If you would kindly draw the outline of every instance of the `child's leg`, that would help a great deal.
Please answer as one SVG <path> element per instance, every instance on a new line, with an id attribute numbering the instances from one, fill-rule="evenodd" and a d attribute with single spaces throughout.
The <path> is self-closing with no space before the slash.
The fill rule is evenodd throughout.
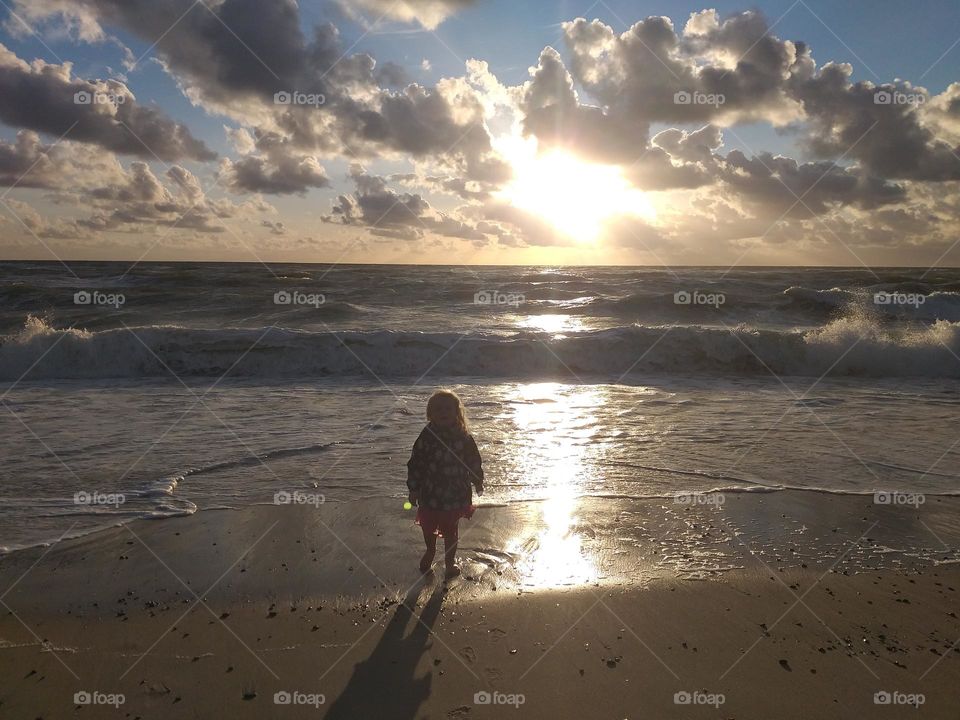
<path id="1" fill-rule="evenodd" d="M 455 558 L 458 541 L 458 524 L 455 522 L 448 527 L 444 529 L 445 568 L 448 572 L 455 567 Z"/>
<path id="2" fill-rule="evenodd" d="M 426 550 L 420 561 L 420 569 L 421 573 L 426 573 L 430 568 L 435 556 L 436 548 L 437 536 L 426 529 L 423 529 L 423 533 Z"/>

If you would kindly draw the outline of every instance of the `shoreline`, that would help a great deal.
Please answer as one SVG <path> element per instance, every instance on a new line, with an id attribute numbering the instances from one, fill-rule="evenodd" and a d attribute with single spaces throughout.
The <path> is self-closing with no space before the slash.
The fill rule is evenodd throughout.
<path id="1" fill-rule="evenodd" d="M 904 496 L 924 496 L 918 509 L 929 502 L 960 500 L 960 491 L 944 492 L 882 491 L 793 486 L 770 486 L 757 483 L 746 486 L 717 486 L 708 489 L 656 494 L 636 495 L 621 493 L 589 493 L 573 496 L 575 502 L 585 504 L 622 501 L 626 503 L 661 503 L 667 505 L 692 498 L 701 498 L 704 504 L 709 504 L 709 496 L 772 495 L 783 493 L 785 498 L 795 494 L 868 500 L 880 494 Z M 92 526 L 76 532 L 17 546 L 0 546 L 0 563 L 18 553 L 45 550 L 61 543 L 76 541 L 133 524 L 161 522 L 202 515 L 206 513 L 243 512 L 255 508 L 265 508 L 264 512 L 277 507 L 276 503 L 260 502 L 239 507 L 226 505 L 207 507 L 197 507 L 193 510 L 162 516 L 141 515 L 96 526 Z M 395 510 L 395 506 L 402 504 L 406 494 L 398 494 L 394 497 L 384 495 L 363 499 L 331 499 L 324 502 L 326 506 L 378 503 L 388 512 Z M 500 508 L 549 503 L 555 500 L 545 496 L 490 502 L 475 503 L 477 509 L 486 512 Z M 303 492 L 312 492 L 312 488 L 305 488 Z"/>
<path id="2" fill-rule="evenodd" d="M 465 718 L 596 716 L 599 697 L 604 717 L 838 718 L 879 713 L 900 717 L 916 708 L 878 708 L 875 693 L 923 694 L 923 717 L 954 718 L 956 678 L 960 677 L 960 568 L 950 547 L 930 555 L 886 552 L 896 542 L 904 550 L 925 528 L 952 543 L 957 536 L 958 499 L 929 503 L 917 514 L 852 498 L 779 493 L 730 497 L 722 507 L 604 501 L 580 503 L 555 534 L 557 507 L 528 503 L 490 509 L 461 524 L 461 577 L 445 583 L 439 571 L 418 580 L 420 537 L 411 515 L 380 501 L 304 506 L 261 506 L 136 523 L 0 558 L 0 670 L 10 679 L 0 691 L 0 714 L 12 717 L 210 717 Z M 94 708 L 74 705 L 77 691 L 102 699 L 124 695 L 124 704 Z M 522 705 L 482 704 L 482 692 L 504 702 L 524 696 Z M 586 572 L 564 586 L 557 570 Z M 275 693 L 290 693 L 290 707 L 274 704 Z"/>
<path id="3" fill-rule="evenodd" d="M 585 496 L 479 504 L 473 519 L 461 521 L 459 553 L 466 576 L 475 581 L 471 597 L 482 598 L 499 588 L 522 591 L 592 585 L 642 585 L 653 579 L 712 579 L 753 564 L 774 565 L 780 569 L 827 568 L 827 560 L 843 555 L 844 571 L 901 570 L 916 572 L 960 563 L 960 549 L 946 539 L 960 537 L 960 496 L 931 494 L 921 506 L 877 505 L 869 494 L 792 490 L 689 493 L 661 497 Z M 400 510 L 401 498 L 374 498 L 309 505 L 252 505 L 241 508 L 212 508 L 165 518 L 137 518 L 50 543 L 12 550 L 0 556 L 0 587 L 8 587 L 23 573 L 10 597 L 48 598 L 33 609 L 61 607 L 44 588 L 54 579 L 42 570 L 53 565 L 76 606 L 105 600 L 102 584 L 87 581 L 84 566 L 89 564 L 141 589 L 156 586 L 157 600 L 170 600 L 155 581 L 157 572 L 188 579 L 194 587 L 211 586 L 228 567 L 229 598 L 240 596 L 250 599 L 343 596 L 369 600 L 380 586 L 399 592 L 415 580 L 423 542 L 412 511 Z"/>

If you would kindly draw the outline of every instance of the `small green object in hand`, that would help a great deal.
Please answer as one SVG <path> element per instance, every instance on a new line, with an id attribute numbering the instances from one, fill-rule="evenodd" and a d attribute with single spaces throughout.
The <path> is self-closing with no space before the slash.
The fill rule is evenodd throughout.
<path id="1" fill-rule="evenodd" d="M 403 506 L 405 510 L 411 510 L 413 506 L 409 501 L 406 501 Z"/>

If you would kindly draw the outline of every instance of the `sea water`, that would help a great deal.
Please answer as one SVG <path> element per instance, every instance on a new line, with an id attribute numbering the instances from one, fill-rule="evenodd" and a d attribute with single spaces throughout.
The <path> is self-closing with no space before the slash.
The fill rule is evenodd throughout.
<path id="1" fill-rule="evenodd" d="M 484 459 L 488 487 L 481 503 L 503 504 L 562 497 L 681 498 L 799 488 L 826 494 L 901 493 L 894 499 L 960 494 L 960 270 L 780 268 L 776 269 L 467 267 L 221 264 L 0 262 L 0 546 L 9 549 L 57 540 L 128 520 L 279 502 L 339 502 L 405 495 L 405 462 L 422 424 L 426 399 L 436 387 L 452 387 L 461 395 Z"/>

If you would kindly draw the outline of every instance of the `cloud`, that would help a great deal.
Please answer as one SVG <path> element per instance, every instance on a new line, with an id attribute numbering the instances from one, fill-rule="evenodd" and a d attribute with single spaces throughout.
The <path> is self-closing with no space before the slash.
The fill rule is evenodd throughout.
<path id="1" fill-rule="evenodd" d="M 262 154 L 255 155 L 249 154 L 235 161 L 226 158 L 221 161 L 220 172 L 225 187 L 234 192 L 256 192 L 270 194 L 304 194 L 311 188 L 329 187 L 330 181 L 316 156 L 299 154 L 290 147 L 290 143 L 272 132 L 260 137 L 252 147 Z M 241 134 L 239 142 L 244 143 L 248 136 Z"/>
<path id="2" fill-rule="evenodd" d="M 921 108 L 929 98 L 928 91 L 905 82 L 877 86 L 868 82 L 850 83 L 849 78 L 853 70 L 849 65 L 828 63 L 814 77 L 796 86 L 795 93 L 803 104 L 808 120 L 805 130 L 806 141 L 811 151 L 822 157 L 846 157 L 859 161 L 867 171 L 886 178 L 941 182 L 960 179 L 960 158 L 951 144 L 936 137 L 931 129 L 924 125 Z"/>
<path id="3" fill-rule="evenodd" d="M 122 181 L 93 189 L 85 198 L 97 209 L 89 217 L 78 221 L 78 226 L 99 231 L 134 231 L 143 225 L 156 225 L 197 231 L 205 233 L 219 233 L 225 230 L 220 220 L 234 214 L 235 206 L 207 198 L 195 176 L 184 168 L 177 166 L 172 167 L 164 174 L 172 187 L 165 185 L 144 162 L 134 161 Z"/>
<path id="4" fill-rule="evenodd" d="M 432 31 L 450 16 L 476 3 L 477 0 L 348 0 L 337 0 L 342 8 L 349 16 L 356 16 L 358 7 L 368 11 L 378 20 L 384 18 L 409 23 L 417 23 Z"/>
<path id="5" fill-rule="evenodd" d="M 933 97 L 922 107 L 921 119 L 938 137 L 955 145 L 960 144 L 960 82 L 954 82 L 941 94 Z"/>
<path id="6" fill-rule="evenodd" d="M 499 152 L 514 129 L 538 139 L 542 151 L 562 147 L 586 160 L 617 166 L 636 187 L 661 200 L 656 223 L 614 217 L 606 230 L 609 245 L 641 248 L 637 242 L 690 244 L 709 236 L 721 244 L 759 242 L 821 248 L 826 227 L 849 233 L 853 241 L 887 246 L 898 231 L 906 242 L 939 241 L 955 222 L 949 202 L 960 174 L 960 82 L 936 96 L 903 80 L 879 85 L 852 81 L 850 65 L 816 62 L 806 43 L 778 38 L 761 12 L 741 12 L 722 18 L 712 9 L 694 13 L 681 26 L 664 17 L 647 17 L 620 33 L 601 21 L 578 18 L 563 24 L 563 52 L 544 47 L 524 84 L 505 88 L 482 60 L 468 60 L 463 77 L 446 77 L 433 84 L 410 83 L 407 69 L 350 49 L 330 22 L 307 29 L 295 1 L 221 0 L 203 5 L 179 0 L 16 0 L 15 9 L 31 24 L 63 31 L 89 42 L 111 42 L 111 31 L 152 45 L 151 53 L 195 106 L 224 118 L 235 154 L 219 163 L 221 185 L 232 193 L 300 195 L 332 184 L 322 164 L 335 157 L 383 164 L 386 177 L 354 167 L 351 190 L 339 192 L 328 220 L 383 238 L 417 241 L 434 235 L 514 247 L 568 243 L 545 219 L 512 207 L 498 192 L 511 177 L 511 166 Z M 183 222 L 213 233 L 239 206 L 206 197 L 196 180 L 179 165 L 160 177 L 133 163 L 126 171 L 112 160 L 112 151 L 149 160 L 148 144 L 167 162 L 211 159 L 213 154 L 185 128 L 156 110 L 139 104 L 124 80 L 77 80 L 69 64 L 25 63 L 4 47 L 0 56 L 0 89 L 36 101 L 3 103 L 0 119 L 30 132 L 0 146 L 0 183 L 20 183 L 70 197 L 69 181 L 58 179 L 58 169 L 77 181 L 74 199 L 91 197 L 97 224 L 110 230 L 168 223 L 195 201 L 199 209 Z M 431 28 L 470 2 L 357 0 L 345 8 Z M 753 121 L 767 124 L 798 142 L 798 157 L 723 148 L 725 129 Z M 69 143 L 45 145 L 36 133 L 60 134 L 76 119 L 79 139 L 93 150 L 86 156 Z M 71 89 L 121 96 L 124 102 L 73 105 Z M 276 93 L 308 94 L 315 102 L 276 102 Z M 878 93 L 915 97 L 911 103 L 877 101 Z M 103 165 L 82 179 L 83 162 Z M 275 235 L 280 224 L 260 225 L 254 224 Z"/>
<path id="7" fill-rule="evenodd" d="M 418 194 L 406 193 L 400 194 L 390 189 L 384 178 L 368 174 L 362 166 L 353 165 L 350 173 L 356 189 L 354 194 L 339 196 L 333 205 L 332 214 L 325 219 L 330 222 L 338 222 L 348 225 L 360 225 L 368 227 L 372 234 L 408 240 L 423 238 L 427 233 L 484 243 L 486 239 L 485 235 L 469 225 L 435 209 Z"/>
<path id="8" fill-rule="evenodd" d="M 29 65 L 0 43 L 0 92 L 5 100 L 0 105 L 0 121 L 12 126 L 95 144 L 114 152 L 171 161 L 183 159 L 210 160 L 217 156 L 203 142 L 195 138 L 185 126 L 170 119 L 156 109 L 140 105 L 126 85 L 116 80 L 90 81 L 72 78 L 72 64 L 55 65 L 39 60 Z"/>
<path id="9" fill-rule="evenodd" d="M 902 201 L 907 197 L 903 187 L 872 176 L 865 176 L 830 162 L 813 162 L 801 163 L 791 158 L 763 153 L 748 159 L 741 151 L 734 150 L 725 157 L 717 176 L 726 186 L 724 190 L 756 208 L 762 207 L 764 213 L 781 215 L 785 213 L 792 217 L 806 217 L 823 214 L 835 206 L 856 205 L 865 209 Z"/>
<path id="10" fill-rule="evenodd" d="M 699 169 L 687 167 L 678 172 L 666 165 L 664 155 L 646 144 L 652 123 L 708 123 L 717 127 L 762 120 L 779 127 L 789 124 L 799 129 L 809 151 L 819 158 L 857 162 L 865 177 L 941 182 L 960 179 L 960 162 L 955 145 L 960 124 L 960 91 L 954 86 L 931 102 L 928 92 L 905 81 L 876 86 L 868 82 L 850 83 L 850 65 L 829 63 L 818 69 L 805 43 L 776 39 L 762 14 L 748 11 L 721 21 L 713 10 L 693 13 L 680 34 L 668 18 L 650 17 L 618 35 L 606 24 L 581 18 L 562 25 L 571 57 L 569 70 L 556 50 L 546 47 L 523 90 L 524 129 L 545 143 L 570 147 L 598 161 L 630 164 L 646 152 L 646 182 L 656 184 L 655 171 L 658 166 L 680 186 L 694 186 L 707 180 Z M 593 106 L 581 100 L 578 87 L 599 104 Z M 635 173 L 644 177 L 644 166 Z"/>
<path id="11" fill-rule="evenodd" d="M 51 218 L 45 216 L 36 210 L 33 206 L 26 202 L 13 199 L 3 199 L 2 204 L 13 217 L 12 225 L 14 230 L 25 229 L 30 236 L 45 239 L 74 239 L 87 237 L 91 235 L 87 230 L 78 226 L 74 221 Z M 0 221 L 7 220 L 0 214 Z"/>
<path id="12" fill-rule="evenodd" d="M 29 130 L 19 130 L 14 144 L 0 140 L 0 186 L 24 188 L 36 188 L 51 189 L 84 187 L 107 178 L 116 178 L 121 175 L 122 169 L 113 154 L 89 145 L 67 141 L 51 144 L 44 144 L 37 133 Z"/>
<path id="13" fill-rule="evenodd" d="M 619 163 L 630 158 L 631 149 L 638 156 L 646 145 L 649 124 L 636 117 L 622 118 L 601 108 L 582 104 L 574 86 L 574 79 L 565 67 L 558 51 L 548 46 L 541 53 L 537 67 L 529 69 L 533 79 L 524 85 L 520 105 L 525 133 L 536 136 L 543 144 L 565 147 L 583 156 L 602 162 Z"/>
<path id="14" fill-rule="evenodd" d="M 279 221 L 261 220 L 261 226 L 269 229 L 271 234 L 276 235 L 286 235 L 286 228 L 284 223 Z"/>
<path id="15" fill-rule="evenodd" d="M 500 183 L 510 174 L 507 165 L 494 153 L 484 119 L 484 107 L 480 90 L 463 78 L 444 79 L 431 88 L 413 84 L 395 90 L 402 77 L 393 64 L 378 65 L 371 56 L 343 48 L 337 28 L 328 22 L 316 26 L 308 37 L 303 34 L 297 4 L 291 0 L 264 3 L 257 0 L 225 0 L 216 4 L 197 4 L 187 0 L 129 0 L 121 4 L 110 0 L 44 0 L 38 3 L 17 0 L 17 11 L 40 25 L 82 16 L 84 25 L 101 24 L 120 27 L 154 45 L 152 51 L 170 75 L 174 77 L 187 97 L 210 112 L 221 114 L 260 134 L 277 133 L 305 153 L 342 154 L 363 158 L 395 155 L 437 162 L 467 179 Z M 462 2 L 400 2 L 396 8 L 418 18 L 439 18 L 437 13 L 466 5 Z M 277 93 L 298 93 L 323 99 L 316 103 L 275 103 Z"/>
<path id="16" fill-rule="evenodd" d="M 581 146 L 599 159 L 624 158 L 631 148 L 644 149 L 651 123 L 711 123 L 722 125 L 762 120 L 782 125 L 797 119 L 802 112 L 798 101 L 788 92 L 791 83 L 810 74 L 813 62 L 805 45 L 772 37 L 762 14 L 746 12 L 720 22 L 713 10 L 693 14 L 682 33 L 677 33 L 668 17 L 649 17 L 620 34 L 601 21 L 581 18 L 563 24 L 564 38 L 571 55 L 569 70 L 557 51 L 546 47 L 524 88 L 525 127 L 527 132 L 553 143 Z M 582 103 L 575 88 L 580 86 L 597 104 Z"/>

